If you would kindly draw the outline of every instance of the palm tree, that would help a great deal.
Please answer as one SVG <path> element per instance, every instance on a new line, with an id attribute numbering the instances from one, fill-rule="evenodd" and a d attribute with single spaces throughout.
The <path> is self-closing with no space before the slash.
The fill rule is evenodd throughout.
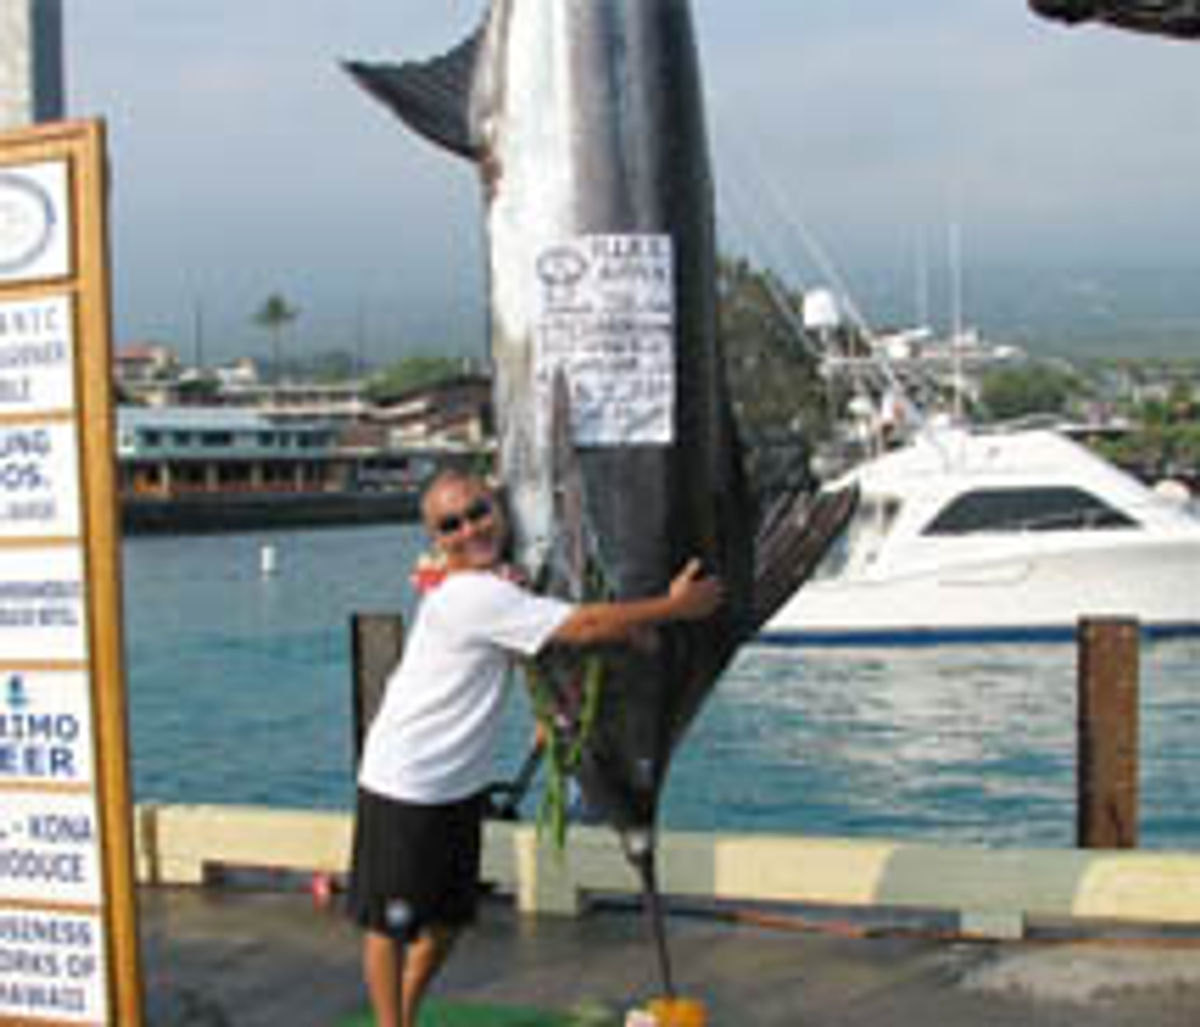
<path id="1" fill-rule="evenodd" d="M 299 315 L 299 309 L 290 305 L 280 293 L 272 293 L 266 300 L 254 316 L 253 320 L 256 325 L 265 329 L 272 335 L 272 379 L 277 385 L 280 379 L 280 345 L 284 331 Z"/>

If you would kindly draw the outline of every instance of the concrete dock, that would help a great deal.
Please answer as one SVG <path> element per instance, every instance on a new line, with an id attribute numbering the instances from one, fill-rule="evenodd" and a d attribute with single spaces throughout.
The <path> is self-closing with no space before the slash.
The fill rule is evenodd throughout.
<path id="1" fill-rule="evenodd" d="M 841 919 L 833 911 L 777 910 L 771 916 L 690 909 L 672 914 L 668 930 L 679 992 L 705 1001 L 713 1027 L 956 1027 L 1064 1027 L 1191 1027 L 1200 1022 L 1200 935 L 1181 929 L 1089 926 L 1048 924 L 1016 941 L 960 941 L 921 915 Z M 366 1006 L 358 966 L 358 934 L 337 912 L 318 909 L 303 890 L 263 891 L 239 887 L 143 887 L 139 899 L 148 1024 L 160 1027 L 329 1027 Z M 480 923 L 466 936 L 439 983 L 438 994 L 456 999 L 568 1011 L 585 1001 L 624 1010 L 656 993 L 658 974 L 642 916 L 629 904 L 600 905 L 577 917 L 519 914 L 510 898 L 486 900 Z"/>

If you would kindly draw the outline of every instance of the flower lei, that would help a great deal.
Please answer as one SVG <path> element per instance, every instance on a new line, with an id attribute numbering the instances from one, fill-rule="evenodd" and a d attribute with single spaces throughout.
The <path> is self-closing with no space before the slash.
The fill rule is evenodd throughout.
<path id="1" fill-rule="evenodd" d="M 568 780 L 577 774 L 582 764 L 584 749 L 590 737 L 599 710 L 604 669 L 603 661 L 597 653 L 590 653 L 585 656 L 579 673 L 563 687 L 555 688 L 548 675 L 532 660 L 525 662 L 525 671 L 535 718 L 539 726 L 547 765 L 547 774 L 537 820 L 539 837 L 548 832 L 559 852 L 565 849 L 567 828 Z"/>
<path id="2" fill-rule="evenodd" d="M 426 552 L 419 556 L 409 576 L 410 584 L 419 596 L 426 595 L 443 582 L 447 574 L 444 556 L 440 553 Z"/>

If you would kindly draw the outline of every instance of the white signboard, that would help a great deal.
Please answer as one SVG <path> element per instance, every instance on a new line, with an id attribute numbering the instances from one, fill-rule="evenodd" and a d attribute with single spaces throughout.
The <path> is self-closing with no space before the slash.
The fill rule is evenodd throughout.
<path id="1" fill-rule="evenodd" d="M 99 833 L 93 796 L 58 792 L 44 793 L 18 791 L 6 796 L 0 811 L 0 891 L 10 900 L 62 903 L 77 905 L 98 905 L 103 901 L 99 853 Z"/>
<path id="2" fill-rule="evenodd" d="M 573 438 L 582 446 L 654 445 L 669 444 L 674 440 L 675 373 L 675 316 L 672 242 L 668 235 L 591 235 L 543 250 L 536 260 L 535 351 L 538 411 L 545 417 L 551 408 L 553 380 L 561 370 L 569 388 Z"/>
<path id="3" fill-rule="evenodd" d="M 9 671 L 0 676 L 0 785 L 11 784 L 26 787 L 34 785 L 69 785 L 91 787 L 94 779 L 90 683 L 86 672 Z"/>
<path id="4" fill-rule="evenodd" d="M 69 222 L 68 171 L 65 160 L 0 168 L 0 282 L 9 283 L 64 277 L 71 272 L 70 251 L 71 226 Z"/>
<path id="5" fill-rule="evenodd" d="M 107 996 L 103 924 L 98 916 L 29 910 L 0 909 L 0 1021 L 10 1018 L 20 1024 L 35 1022 L 95 1024 L 108 1022 Z"/>
<path id="6" fill-rule="evenodd" d="M 69 410 L 74 408 L 74 327 L 72 306 L 68 297 L 59 296 L 43 299 L 0 302 L 0 413 L 32 414 Z"/>
<path id="7" fill-rule="evenodd" d="M 57 660 L 80 661 L 87 657 L 82 550 L 72 547 L 0 550 L 0 651 L 8 662 Z"/>
<path id="8" fill-rule="evenodd" d="M 80 524 L 80 508 L 78 450 L 74 422 L 52 424 L 0 425 L 0 538 L 18 537 L 77 536 Z"/>

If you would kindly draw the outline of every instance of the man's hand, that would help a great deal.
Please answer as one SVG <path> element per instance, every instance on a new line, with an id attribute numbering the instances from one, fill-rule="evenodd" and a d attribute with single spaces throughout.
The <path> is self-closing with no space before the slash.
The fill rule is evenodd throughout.
<path id="1" fill-rule="evenodd" d="M 714 613 L 724 601 L 725 591 L 723 583 L 716 577 L 704 576 L 699 560 L 692 559 L 673 580 L 667 593 L 642 599 L 593 603 L 578 605 L 551 637 L 553 642 L 570 645 L 588 645 L 636 640 L 638 647 L 652 646 L 654 642 L 650 637 L 659 625 L 673 621 L 696 621 L 705 619 Z"/>
<path id="2" fill-rule="evenodd" d="M 717 577 L 704 575 L 701 562 L 693 557 L 672 581 L 668 592 L 675 620 L 702 620 L 712 615 L 724 603 L 725 591 L 723 582 Z"/>

